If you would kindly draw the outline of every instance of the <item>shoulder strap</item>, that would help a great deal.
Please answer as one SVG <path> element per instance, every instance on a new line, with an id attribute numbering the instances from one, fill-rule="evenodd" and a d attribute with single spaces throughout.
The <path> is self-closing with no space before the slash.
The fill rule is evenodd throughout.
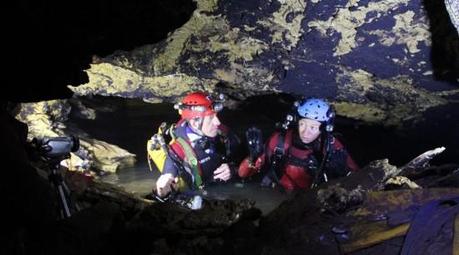
<path id="1" fill-rule="evenodd" d="M 284 138 L 285 138 L 283 134 L 282 133 L 279 133 L 278 137 L 277 135 L 277 141 L 276 145 L 274 149 L 274 154 L 277 156 L 283 156 L 285 152 L 284 143 Z"/>
<path id="2" fill-rule="evenodd" d="M 285 133 L 283 132 L 279 132 L 276 138 L 277 140 L 274 149 L 272 157 L 274 157 L 272 161 L 270 169 L 270 174 L 278 184 L 280 181 L 279 177 L 283 174 L 281 169 L 286 152 L 290 147 L 292 140 L 292 132 L 293 131 L 289 130 Z"/>
<path id="3" fill-rule="evenodd" d="M 179 153 L 179 157 L 180 157 L 192 168 L 194 180 L 194 183 L 196 187 L 200 187 L 202 184 L 201 174 L 201 170 L 198 161 L 192 148 L 190 144 L 181 137 L 177 137 L 175 141 L 179 144 L 181 148 L 183 153 L 181 156 Z"/>
<path id="4" fill-rule="evenodd" d="M 283 156 L 290 146 L 292 141 L 292 131 L 290 130 L 288 130 L 285 134 L 282 132 L 279 133 L 277 137 L 277 141 L 276 145 L 274 149 L 274 154 L 277 156 Z"/>

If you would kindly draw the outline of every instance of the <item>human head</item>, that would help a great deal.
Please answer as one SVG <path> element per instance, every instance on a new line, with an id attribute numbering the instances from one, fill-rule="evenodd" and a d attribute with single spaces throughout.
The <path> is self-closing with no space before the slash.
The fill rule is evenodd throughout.
<path id="1" fill-rule="evenodd" d="M 304 143 L 309 143 L 318 138 L 322 131 L 331 132 L 333 129 L 333 119 L 335 114 L 333 109 L 325 100 L 316 98 L 312 98 L 310 99 L 304 100 L 297 105 L 298 123 L 298 129 L 299 135 L 301 139 Z"/>
<path id="2" fill-rule="evenodd" d="M 298 121 L 298 133 L 300 138 L 303 143 L 308 144 L 312 142 L 318 138 L 321 133 L 321 128 L 322 123 L 315 120 L 309 119 L 307 118 L 303 118 Z"/>
<path id="3" fill-rule="evenodd" d="M 192 129 L 199 134 L 211 137 L 215 137 L 217 135 L 218 127 L 221 124 L 218 118 L 217 113 L 222 109 L 222 105 L 220 102 L 216 102 L 207 94 L 203 92 L 191 92 L 183 98 L 181 102 L 175 106 L 179 111 L 179 113 L 183 119 L 187 121 Z"/>
<path id="4" fill-rule="evenodd" d="M 214 137 L 218 134 L 218 130 L 221 123 L 216 113 L 213 114 L 204 116 L 203 118 L 199 117 L 194 118 L 189 120 L 190 127 L 195 131 L 197 131 L 202 135 L 209 137 Z"/>

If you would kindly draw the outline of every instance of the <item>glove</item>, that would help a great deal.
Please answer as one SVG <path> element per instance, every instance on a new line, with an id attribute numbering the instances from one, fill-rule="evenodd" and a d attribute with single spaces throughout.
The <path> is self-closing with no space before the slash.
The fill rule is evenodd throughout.
<path id="1" fill-rule="evenodd" d="M 249 157 L 246 157 L 241 163 L 238 170 L 238 175 L 242 178 L 246 178 L 251 176 L 259 172 L 262 167 L 264 163 L 264 158 L 263 156 L 259 156 L 254 165 L 250 164 L 250 162 Z"/>

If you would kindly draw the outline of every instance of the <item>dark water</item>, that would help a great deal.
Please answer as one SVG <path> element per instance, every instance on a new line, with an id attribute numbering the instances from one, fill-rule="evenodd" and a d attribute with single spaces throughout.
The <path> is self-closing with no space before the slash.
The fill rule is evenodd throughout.
<path id="1" fill-rule="evenodd" d="M 396 129 L 377 126 L 369 126 L 359 122 L 337 117 L 335 129 L 359 165 L 363 166 L 369 162 L 377 159 L 388 158 L 390 163 L 397 166 L 402 166 L 418 155 L 428 150 L 442 146 L 446 146 L 446 151 L 431 162 L 436 164 L 451 163 L 459 163 L 459 105 L 451 105 L 430 110 L 426 113 L 423 120 L 418 123 L 406 123 L 404 129 Z M 142 195 L 150 192 L 159 173 L 149 171 L 146 161 L 146 141 L 155 133 L 162 120 L 171 123 L 176 122 L 179 117 L 172 104 L 165 103 L 157 104 L 149 104 L 138 100 L 101 97 L 95 97 L 91 99 L 83 99 L 83 103 L 96 109 L 97 115 L 96 120 L 89 120 L 78 118 L 78 113 L 72 113 L 70 122 L 83 130 L 93 137 L 119 146 L 137 155 L 137 165 L 131 169 L 121 169 L 115 174 L 103 178 L 107 181 L 123 186 L 126 190 L 138 193 Z M 290 109 L 292 98 L 284 95 L 256 97 L 242 102 L 233 109 L 224 109 L 220 115 L 221 122 L 227 125 L 240 136 L 244 144 L 244 131 L 254 124 L 262 130 L 265 140 L 275 129 L 275 122 L 282 121 L 285 115 Z M 211 196 L 223 199 L 229 198 L 236 199 L 248 198 L 256 201 L 256 205 L 266 213 L 273 209 L 288 196 L 275 190 L 260 188 L 258 183 L 244 183 L 243 187 L 234 183 L 209 187 L 209 192 Z M 247 153 L 242 146 L 242 154 Z"/>
<path id="2" fill-rule="evenodd" d="M 260 185 L 256 182 L 247 182 L 243 183 L 238 181 L 223 184 L 206 186 L 207 197 L 220 200 L 229 199 L 237 200 L 248 199 L 255 202 L 255 206 L 261 210 L 265 214 L 271 211 L 278 206 L 281 202 L 290 196 L 276 189 L 260 187 Z M 126 191 L 133 192 L 142 196 L 150 192 L 159 175 L 159 172 L 150 172 L 147 165 L 143 165 L 139 162 L 135 168 L 123 169 L 116 174 L 104 176 L 102 179 L 106 182 L 118 185 L 124 188 Z"/>

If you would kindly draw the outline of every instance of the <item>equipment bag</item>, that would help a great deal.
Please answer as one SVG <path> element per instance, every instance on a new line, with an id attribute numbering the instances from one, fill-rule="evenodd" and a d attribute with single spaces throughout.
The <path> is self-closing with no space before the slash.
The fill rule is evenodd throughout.
<path id="1" fill-rule="evenodd" d="M 167 123 L 163 122 L 158 128 L 157 133 L 152 136 L 147 142 L 147 159 L 150 171 L 153 171 L 153 166 L 161 173 L 162 173 L 164 166 L 165 161 L 168 153 L 168 144 L 175 139 L 173 131 L 175 127 L 173 124 L 168 127 Z"/>

